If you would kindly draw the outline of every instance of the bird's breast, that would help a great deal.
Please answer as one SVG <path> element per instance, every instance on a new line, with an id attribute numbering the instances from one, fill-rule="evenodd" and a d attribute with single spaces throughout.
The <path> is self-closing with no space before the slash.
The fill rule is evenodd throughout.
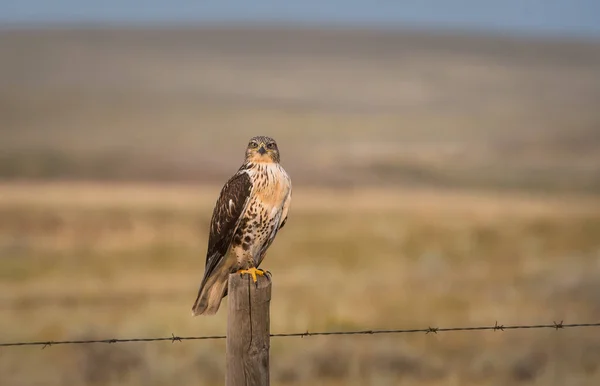
<path id="1" fill-rule="evenodd" d="M 269 209 L 281 208 L 282 205 L 289 193 L 291 186 L 287 174 L 279 168 L 272 167 L 274 168 L 266 168 L 258 173 L 256 174 L 255 188 L 256 196 L 263 206 Z"/>

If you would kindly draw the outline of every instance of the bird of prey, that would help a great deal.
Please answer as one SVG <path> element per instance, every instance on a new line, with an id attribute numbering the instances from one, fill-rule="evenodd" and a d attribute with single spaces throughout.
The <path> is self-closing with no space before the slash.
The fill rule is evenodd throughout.
<path id="1" fill-rule="evenodd" d="M 231 273 L 249 274 L 256 284 L 257 280 L 256 275 L 262 276 L 266 273 L 258 268 L 279 231 L 286 223 L 291 200 L 292 185 L 290 177 L 280 164 L 280 155 L 276 140 L 266 136 L 257 136 L 250 139 L 245 154 L 245 161 L 235 174 L 225 183 L 214 208 L 211 220 L 204 275 L 195 301 L 192 308 L 192 315 L 213 315 L 218 311 L 221 301 L 227 294 L 228 278 Z"/>

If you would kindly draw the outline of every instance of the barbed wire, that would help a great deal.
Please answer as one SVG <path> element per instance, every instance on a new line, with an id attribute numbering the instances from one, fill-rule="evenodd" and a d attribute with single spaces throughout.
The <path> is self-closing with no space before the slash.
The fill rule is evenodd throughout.
<path id="1" fill-rule="evenodd" d="M 317 332 L 310 332 L 282 333 L 270 334 L 270 337 L 278 338 L 281 337 L 300 337 L 342 335 L 372 335 L 377 334 L 428 333 L 467 331 L 481 331 L 486 330 L 499 331 L 523 329 L 551 329 L 558 330 L 568 328 L 600 327 L 600 322 L 594 323 L 586 323 L 564 324 L 563 321 L 555 322 L 551 324 L 519 325 L 501 325 L 497 322 L 492 326 L 456 327 L 443 328 L 433 327 L 414 329 L 396 329 L 341 331 Z M 139 338 L 84 340 L 44 341 L 1 343 L 0 347 L 31 346 L 42 346 L 42 349 L 55 345 L 64 345 L 106 343 L 110 344 L 117 343 L 144 342 L 166 341 L 177 342 L 181 342 L 187 340 L 216 340 L 225 339 L 226 335 L 204 336 L 177 336 L 172 333 L 172 337 Z"/>

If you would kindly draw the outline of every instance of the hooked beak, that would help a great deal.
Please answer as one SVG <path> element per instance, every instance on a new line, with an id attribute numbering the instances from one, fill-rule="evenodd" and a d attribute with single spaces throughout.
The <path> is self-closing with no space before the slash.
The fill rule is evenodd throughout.
<path id="1" fill-rule="evenodd" d="M 260 146 L 259 150 L 258 148 L 258 153 L 262 155 L 263 155 L 267 152 L 265 148 L 263 147 L 265 146 Z"/>

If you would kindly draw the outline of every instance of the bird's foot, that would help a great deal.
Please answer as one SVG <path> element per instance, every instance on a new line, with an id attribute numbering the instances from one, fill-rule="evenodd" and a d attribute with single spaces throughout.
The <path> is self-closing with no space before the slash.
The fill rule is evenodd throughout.
<path id="1" fill-rule="evenodd" d="M 251 268 L 244 270 L 240 270 L 236 272 L 240 274 L 240 275 L 247 274 L 251 275 L 252 279 L 254 283 L 257 283 L 257 275 L 260 276 L 264 276 L 269 274 L 268 270 L 267 272 L 266 272 L 260 269 L 254 268 L 256 267 L 251 267 Z"/>

